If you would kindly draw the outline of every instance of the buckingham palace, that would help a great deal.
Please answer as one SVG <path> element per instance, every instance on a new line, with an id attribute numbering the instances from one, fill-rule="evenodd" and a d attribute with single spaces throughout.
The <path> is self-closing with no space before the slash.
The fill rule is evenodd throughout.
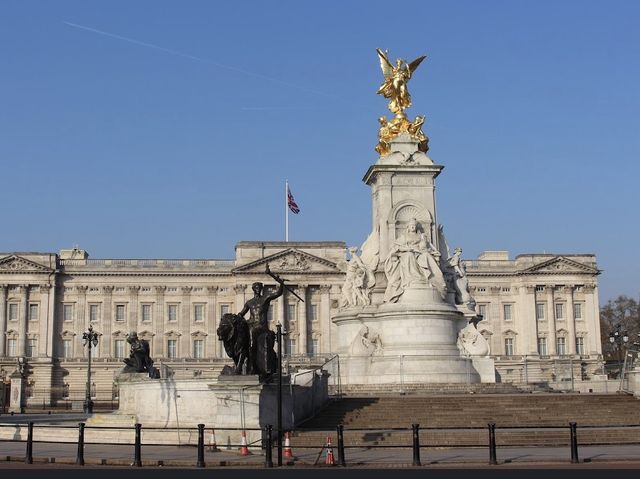
<path id="1" fill-rule="evenodd" d="M 83 346 L 82 335 L 91 326 L 98 335 L 98 344 L 92 351 L 93 375 L 92 396 L 98 400 L 117 399 L 114 378 L 128 355 L 127 334 L 133 330 L 149 342 L 156 365 L 169 366 L 177 377 L 215 377 L 229 361 L 215 331 L 223 313 L 239 311 L 252 294 L 251 285 L 258 280 L 271 287 L 276 284 L 265 272 L 265 266 L 284 276 L 298 297 L 287 291 L 270 306 L 269 322 L 282 324 L 288 334 L 283 347 L 289 365 L 319 365 L 335 356 L 337 339 L 332 317 L 338 311 L 347 255 L 345 242 L 273 242 L 239 241 L 235 248 L 235 259 L 94 259 L 82 248 L 64 249 L 56 253 L 13 252 L 0 254 L 0 327 L 5 339 L 0 342 L 0 366 L 5 385 L 20 367 L 26 374 L 26 405 L 49 407 L 85 394 L 87 348 Z M 569 363 L 571 381 L 589 380 L 602 371 L 596 257 L 590 254 L 521 254 L 510 260 L 507 251 L 486 251 L 476 259 L 464 261 L 478 313 L 484 318 L 476 327 L 489 343 L 491 357 L 495 360 L 497 381 L 518 384 L 566 380 L 567 369 L 558 367 Z"/>

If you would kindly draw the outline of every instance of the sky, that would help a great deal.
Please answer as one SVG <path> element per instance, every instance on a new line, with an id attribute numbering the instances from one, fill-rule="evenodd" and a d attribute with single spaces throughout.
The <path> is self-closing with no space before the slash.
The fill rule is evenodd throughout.
<path id="1" fill-rule="evenodd" d="M 371 231 L 371 195 L 361 178 L 376 159 L 378 116 L 390 115 L 385 98 L 375 94 L 383 79 L 375 49 L 388 49 L 391 59 L 427 56 L 408 85 L 414 102 L 407 115 L 427 115 L 424 130 L 430 139 L 429 157 L 445 168 L 437 180 L 438 217 L 450 244 L 462 247 L 467 260 L 486 250 L 509 250 L 511 258 L 523 253 L 597 254 L 601 303 L 621 294 L 640 297 L 639 199 L 640 111 L 640 2 L 626 1 L 386 1 L 235 1 L 5 1 L 0 3 L 0 197 L 3 212 L 0 230 L 0 251 L 56 251 L 78 245 L 95 258 L 233 258 L 237 240 L 284 240 L 284 183 L 287 178 L 301 213 L 290 216 L 290 241 L 337 240 L 359 246 Z"/>

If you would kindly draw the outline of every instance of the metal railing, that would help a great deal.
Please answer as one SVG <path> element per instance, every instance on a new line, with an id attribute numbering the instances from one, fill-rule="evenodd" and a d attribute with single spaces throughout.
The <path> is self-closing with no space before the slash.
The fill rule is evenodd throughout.
<path id="1" fill-rule="evenodd" d="M 558 461 L 580 463 L 580 446 L 594 445 L 619 447 L 621 442 L 614 439 L 600 441 L 588 440 L 579 443 L 578 438 L 590 431 L 620 430 L 620 437 L 628 437 L 624 444 L 640 445 L 640 425 L 606 426 L 579 426 L 575 421 L 563 425 L 515 426 L 500 426 L 492 422 L 485 426 L 465 427 L 422 427 L 418 424 L 395 428 L 346 428 L 341 423 L 334 429 L 295 429 L 289 432 L 300 441 L 295 447 L 303 452 L 293 456 L 290 443 L 284 446 L 288 465 L 318 465 L 322 454 L 326 453 L 325 465 L 379 464 L 381 455 L 389 463 L 419 467 L 426 463 L 436 464 L 435 455 L 444 448 L 469 451 L 475 461 L 494 465 L 501 464 L 499 453 L 508 454 L 509 448 L 518 447 L 536 448 L 552 445 Z M 65 462 L 83 466 L 87 463 L 86 450 L 88 445 L 100 443 L 100 460 L 93 460 L 93 464 L 122 464 L 123 451 L 129 450 L 132 467 L 170 465 L 173 459 L 179 465 L 206 467 L 205 452 L 228 452 L 226 459 L 215 461 L 217 465 L 245 464 L 262 465 L 267 468 L 273 467 L 273 427 L 269 423 L 262 428 L 214 428 L 203 423 L 180 431 L 188 433 L 188 440 L 174 443 L 165 439 L 177 430 L 173 428 L 146 427 L 138 423 L 130 427 L 104 426 L 92 426 L 82 422 L 67 426 L 35 423 L 31 420 L 14 424 L 0 424 L 0 453 L 10 460 L 24 461 L 27 465 L 36 462 Z M 214 431 L 232 433 L 243 439 L 232 443 L 230 433 L 226 446 L 218 447 Z M 34 453 L 40 443 L 46 444 L 47 457 L 37 457 Z M 466 442 L 445 440 L 457 434 L 467 434 Z M 378 453 L 382 450 L 407 451 L 401 454 L 394 453 L 394 460 L 388 460 L 389 453 Z M 336 438 L 337 459 L 333 455 L 333 438 L 334 433 Z M 245 441 L 247 432 L 258 438 L 250 442 Z M 386 445 L 372 438 L 387 437 Z M 21 445 L 24 455 L 18 454 L 15 445 Z M 54 433 L 59 437 L 56 441 L 46 440 Z M 145 453 L 157 458 L 143 461 Z M 557 446 L 569 448 L 560 454 Z M 111 458 L 107 446 L 114 446 Z M 68 459 L 75 450 L 75 462 Z M 195 446 L 195 450 L 186 449 L 182 446 Z M 300 440 L 307 434 L 306 444 Z M 502 463 L 512 462 L 503 458 Z M 459 456 L 462 462 L 470 462 Z M 50 457 L 55 452 L 59 457 Z"/>

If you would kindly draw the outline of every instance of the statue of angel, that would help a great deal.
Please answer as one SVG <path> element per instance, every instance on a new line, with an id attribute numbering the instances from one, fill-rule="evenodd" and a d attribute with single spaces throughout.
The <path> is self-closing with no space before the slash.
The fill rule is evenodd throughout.
<path id="1" fill-rule="evenodd" d="M 415 70 L 426 57 L 426 55 L 421 56 L 408 64 L 403 59 L 397 59 L 395 67 L 391 64 L 387 56 L 387 51 L 384 52 L 376 48 L 379 58 L 381 67 L 385 80 L 376 93 L 382 95 L 386 98 L 391 100 L 388 107 L 397 117 L 405 117 L 403 110 L 411 106 L 411 98 L 407 89 L 407 84 Z"/>
<path id="2" fill-rule="evenodd" d="M 346 265 L 346 274 L 341 293 L 340 303 L 340 307 L 345 307 L 362 306 L 371 304 L 371 292 L 376 283 L 375 276 L 375 271 L 378 265 L 379 259 L 379 249 L 377 235 L 377 233 L 371 233 L 361 248 L 361 255 L 359 256 L 357 247 L 351 247 L 347 249 L 350 254 L 350 259 Z"/>

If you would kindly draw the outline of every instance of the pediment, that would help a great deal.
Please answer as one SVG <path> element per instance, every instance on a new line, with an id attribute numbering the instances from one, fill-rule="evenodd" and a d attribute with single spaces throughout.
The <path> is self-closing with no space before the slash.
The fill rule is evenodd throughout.
<path id="1" fill-rule="evenodd" d="M 271 271 L 278 274 L 285 273 L 339 273 L 341 272 L 335 263 L 319 257 L 294 248 L 288 249 L 247 264 L 238 267 L 233 270 L 234 273 L 257 273 L 264 274 L 267 263 Z"/>
<path id="2" fill-rule="evenodd" d="M 598 274 L 601 272 L 597 269 L 561 256 L 559 256 L 551 259 L 528 268 L 523 271 L 524 274 L 575 274 Z"/>
<path id="3" fill-rule="evenodd" d="M 45 273 L 49 274 L 54 272 L 54 270 L 14 254 L 0 259 L 0 272 L 19 273 Z"/>

